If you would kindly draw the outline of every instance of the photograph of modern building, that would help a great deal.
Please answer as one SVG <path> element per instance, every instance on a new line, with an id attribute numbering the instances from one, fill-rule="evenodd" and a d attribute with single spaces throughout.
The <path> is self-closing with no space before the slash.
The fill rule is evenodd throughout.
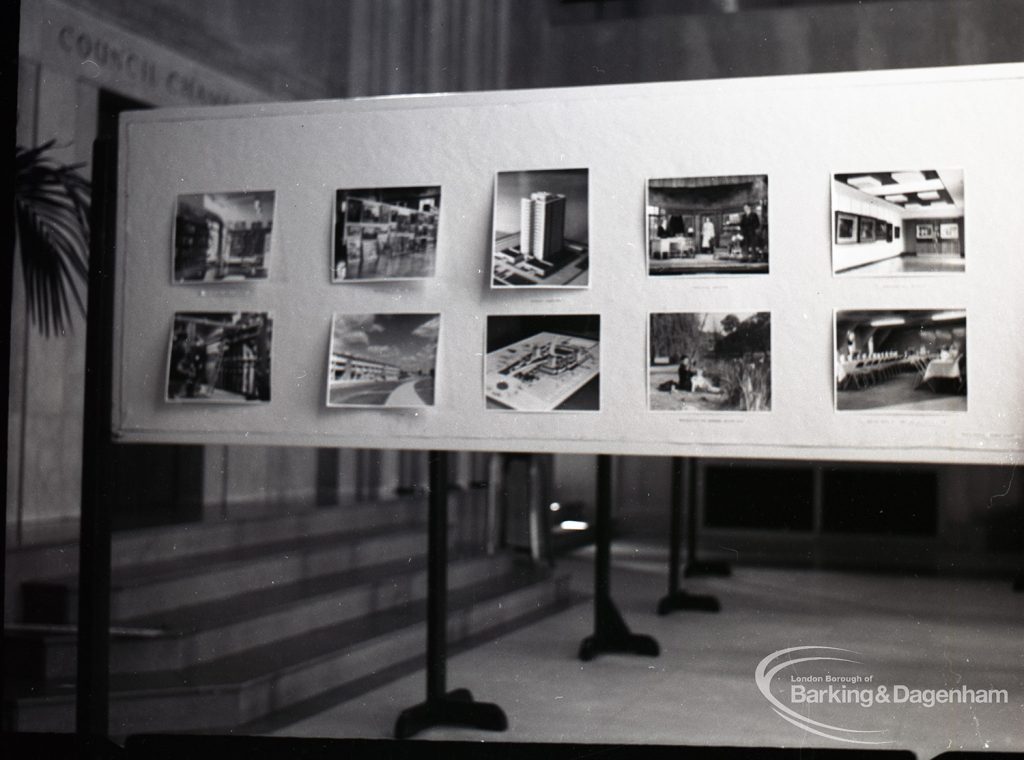
<path id="1" fill-rule="evenodd" d="M 494 235 L 491 265 L 493 287 L 563 287 L 584 288 L 589 286 L 589 244 L 588 169 L 583 169 L 500 172 L 496 175 L 493 220 Z"/>
<path id="2" fill-rule="evenodd" d="M 670 275 L 738 274 L 767 273 L 769 269 L 768 177 L 764 175 L 742 175 L 737 176 L 649 179 L 647 185 L 646 231 L 649 274 L 653 276 Z"/>
<path id="3" fill-rule="evenodd" d="M 440 314 L 396 313 L 392 314 L 335 314 L 333 319 L 327 383 L 327 407 L 373 406 L 402 407 L 426 407 L 435 404 L 435 381 Z"/>
<path id="4" fill-rule="evenodd" d="M 335 195 L 332 264 L 333 282 L 430 278 L 435 271 L 441 190 L 438 186 L 337 190 Z"/>
<path id="5" fill-rule="evenodd" d="M 914 309 L 910 310 L 844 310 L 835 312 L 835 406 L 841 411 L 928 412 L 967 412 L 967 354 L 966 311 L 962 309 Z"/>
<path id="6" fill-rule="evenodd" d="M 166 392 L 167 401 L 222 403 L 253 402 L 269 402 L 271 392 L 271 365 L 272 319 L 266 312 L 180 312 L 175 314 L 170 345 Z"/>
<path id="7" fill-rule="evenodd" d="M 525 316 L 489 316 L 487 326 L 484 383 L 487 407 L 493 409 L 511 409 L 519 411 L 587 410 L 591 411 L 600 409 L 600 315 L 529 315 Z"/>
<path id="8" fill-rule="evenodd" d="M 771 409 L 771 318 L 769 312 L 737 312 L 721 313 L 679 312 L 675 313 L 651 313 L 649 325 L 648 408 L 652 411 L 766 411 Z"/>
<path id="9" fill-rule="evenodd" d="M 275 201 L 275 191 L 187 194 L 178 196 L 173 241 L 173 280 L 179 283 L 239 282 L 267 279 L 269 271 Z"/>
<path id="10" fill-rule="evenodd" d="M 961 169 L 914 170 L 859 172 L 834 174 L 832 181 L 832 259 L 834 272 L 839 275 L 897 275 L 931 273 L 956 273 L 965 271 L 964 173 Z"/>

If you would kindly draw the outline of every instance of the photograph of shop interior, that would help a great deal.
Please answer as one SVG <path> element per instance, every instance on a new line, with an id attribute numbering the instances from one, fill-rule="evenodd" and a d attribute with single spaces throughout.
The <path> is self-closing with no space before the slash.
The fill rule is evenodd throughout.
<path id="1" fill-rule="evenodd" d="M 266 402 L 270 401 L 272 320 L 266 312 L 183 312 L 175 314 L 171 340 L 166 397 L 168 401 L 198 401 L 215 403 Z"/>
<path id="2" fill-rule="evenodd" d="M 965 271 L 964 171 L 957 169 L 914 169 L 834 174 L 832 185 L 833 225 L 832 263 L 835 274 L 892 276 L 927 273 L 956 273 Z"/>
<path id="3" fill-rule="evenodd" d="M 588 169 L 499 172 L 495 180 L 495 200 L 493 222 L 494 235 L 491 266 L 493 287 L 551 287 L 584 288 L 589 286 L 589 262 Z"/>
<path id="4" fill-rule="evenodd" d="M 329 362 L 327 405 L 335 407 L 350 406 L 422 407 L 434 405 L 438 339 L 441 319 L 439 314 L 334 314 Z"/>
<path id="5" fill-rule="evenodd" d="M 332 272 L 334 281 L 364 280 L 413 279 L 433 277 L 435 267 L 441 192 L 440 186 L 414 187 L 336 190 L 335 205 Z"/>
<path id="6" fill-rule="evenodd" d="M 180 195 L 177 200 L 173 247 L 174 253 L 173 261 L 174 281 L 183 283 L 236 282 L 268 278 L 275 202 L 275 192 L 256 192 L 209 193 Z"/>
<path id="7" fill-rule="evenodd" d="M 835 317 L 836 354 L 835 369 L 836 406 L 837 410 L 866 410 L 912 412 L 966 412 L 968 407 L 967 386 L 968 363 L 966 310 L 901 310 L 837 311 Z"/>
<path id="8" fill-rule="evenodd" d="M 649 316 L 648 408 L 653 411 L 766 411 L 771 409 L 771 318 L 769 312 L 690 313 L 654 313 Z"/>
<path id="9" fill-rule="evenodd" d="M 487 323 L 487 351 L 484 370 L 484 386 L 488 408 L 523 411 L 596 410 L 600 408 L 599 374 L 600 370 L 600 315 L 530 315 L 526 316 L 489 316 Z"/>
<path id="10" fill-rule="evenodd" d="M 649 275 L 726 274 L 768 273 L 769 265 L 768 181 L 767 175 L 650 179 L 647 184 L 647 227 Z"/>

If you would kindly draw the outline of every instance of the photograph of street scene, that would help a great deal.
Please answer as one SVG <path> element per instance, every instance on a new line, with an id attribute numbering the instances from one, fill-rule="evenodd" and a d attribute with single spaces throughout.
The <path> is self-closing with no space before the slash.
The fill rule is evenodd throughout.
<path id="1" fill-rule="evenodd" d="M 679 313 L 654 313 L 650 315 L 648 381 L 649 410 L 656 411 L 766 411 L 771 409 L 771 318 L 769 312 L 740 312 L 718 313 L 683 312 Z"/>
<path id="2" fill-rule="evenodd" d="M 441 190 L 440 186 L 336 190 L 335 196 L 332 277 L 333 282 L 430 278 L 435 270 Z"/>
<path id="3" fill-rule="evenodd" d="M 165 400 L 172 401 L 221 403 L 264 402 L 270 401 L 272 319 L 266 312 L 180 312 L 175 314 L 172 330 Z"/>
<path id="4" fill-rule="evenodd" d="M 559 170 L 500 172 L 496 175 L 493 226 L 494 233 L 491 266 L 493 287 L 550 287 L 585 288 L 589 286 L 589 266 L 588 169 Z"/>
<path id="5" fill-rule="evenodd" d="M 440 315 L 425 313 L 399 313 L 395 314 L 334 314 L 327 381 L 327 406 L 332 407 L 366 406 L 407 407 L 433 406 L 435 398 L 435 377 Z"/>

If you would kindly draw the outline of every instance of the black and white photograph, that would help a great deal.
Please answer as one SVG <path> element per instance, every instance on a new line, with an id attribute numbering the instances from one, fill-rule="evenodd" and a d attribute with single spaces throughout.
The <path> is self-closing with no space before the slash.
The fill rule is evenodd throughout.
<path id="1" fill-rule="evenodd" d="M 649 179 L 647 185 L 646 229 L 647 241 L 648 271 L 651 276 L 694 275 L 760 274 L 769 272 L 768 176 L 764 175 L 727 176 Z"/>
<path id="2" fill-rule="evenodd" d="M 334 282 L 421 279 L 434 277 L 436 263 L 441 194 L 440 186 L 418 186 L 414 187 L 343 189 L 336 190 L 334 204 L 334 227 L 331 277 Z"/>
<path id="3" fill-rule="evenodd" d="M 275 200 L 275 191 L 240 191 L 236 192 L 186 194 L 178 195 L 176 206 L 173 246 L 173 282 L 178 283 L 234 283 L 268 279 L 273 239 Z"/>
<path id="4" fill-rule="evenodd" d="M 1024 760 L 1024 199 L 1024 0 L 18 0 L 6 3 L 5 123 L 15 151 L 0 281 L 6 318 L 5 512 L 0 760 L 871 760 Z"/>
<path id="5" fill-rule="evenodd" d="M 835 406 L 838 411 L 918 412 L 967 412 L 967 317 L 964 309 L 905 309 L 901 310 L 844 310 L 835 312 Z"/>
<path id="6" fill-rule="evenodd" d="M 582 168 L 499 172 L 495 177 L 491 271 L 493 288 L 537 287 L 589 288 L 589 170 Z"/>
<path id="7" fill-rule="evenodd" d="M 441 318 L 438 313 L 336 314 L 333 318 L 327 384 L 327 407 L 432 407 L 435 403 L 438 344 Z"/>
<path id="8" fill-rule="evenodd" d="M 838 173 L 832 176 L 833 271 L 837 275 L 890 276 L 959 273 L 965 272 L 964 223 L 964 172 L 960 169 L 912 169 Z"/>
<path id="9" fill-rule="evenodd" d="M 271 356 L 273 319 L 267 312 L 177 312 L 174 317 L 169 354 L 166 391 L 166 400 L 178 402 L 233 403 L 269 402 L 271 397 Z"/>
<path id="10" fill-rule="evenodd" d="M 758 412 L 771 410 L 771 317 L 769 312 L 695 312 L 652 313 L 649 320 L 648 391 L 648 408 L 652 411 L 716 412 L 721 411 Z"/>
<path id="11" fill-rule="evenodd" d="M 484 370 L 484 384 L 487 408 L 532 412 L 567 411 L 596 411 L 600 409 L 600 315 L 553 315 L 525 315 L 491 316 L 487 318 L 486 351 Z"/>

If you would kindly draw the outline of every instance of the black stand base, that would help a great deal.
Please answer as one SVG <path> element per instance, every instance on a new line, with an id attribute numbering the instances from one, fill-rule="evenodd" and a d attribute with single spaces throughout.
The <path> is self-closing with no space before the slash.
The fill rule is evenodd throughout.
<path id="1" fill-rule="evenodd" d="M 620 653 L 654 657 L 659 656 L 660 650 L 658 642 L 650 636 L 632 633 L 626 624 L 610 597 L 597 597 L 594 602 L 597 613 L 597 619 L 601 621 L 597 626 L 594 634 L 584 639 L 579 650 L 579 660 L 590 661 L 600 654 Z"/>
<path id="2" fill-rule="evenodd" d="M 662 616 L 674 611 L 698 611 L 716 613 L 721 609 L 718 599 L 710 595 L 700 595 L 690 594 L 684 591 L 680 591 L 666 595 L 658 602 L 657 613 Z"/>
<path id="3" fill-rule="evenodd" d="M 706 561 L 693 561 L 686 564 L 683 571 L 684 577 L 717 576 L 725 577 L 731 575 L 731 567 L 728 562 Z"/>
<path id="4" fill-rule="evenodd" d="M 1017 577 L 1014 583 L 1014 587 L 1013 588 L 1015 592 L 1024 592 L 1024 574 Z"/>
<path id="5" fill-rule="evenodd" d="M 407 739 L 428 728 L 440 726 L 453 726 L 473 728 L 492 731 L 505 731 L 508 726 L 508 720 L 503 710 L 497 704 L 475 702 L 470 691 L 466 689 L 456 689 L 447 693 L 444 697 L 428 700 L 405 710 L 398 717 L 395 728 L 395 738 L 400 739 Z"/>

